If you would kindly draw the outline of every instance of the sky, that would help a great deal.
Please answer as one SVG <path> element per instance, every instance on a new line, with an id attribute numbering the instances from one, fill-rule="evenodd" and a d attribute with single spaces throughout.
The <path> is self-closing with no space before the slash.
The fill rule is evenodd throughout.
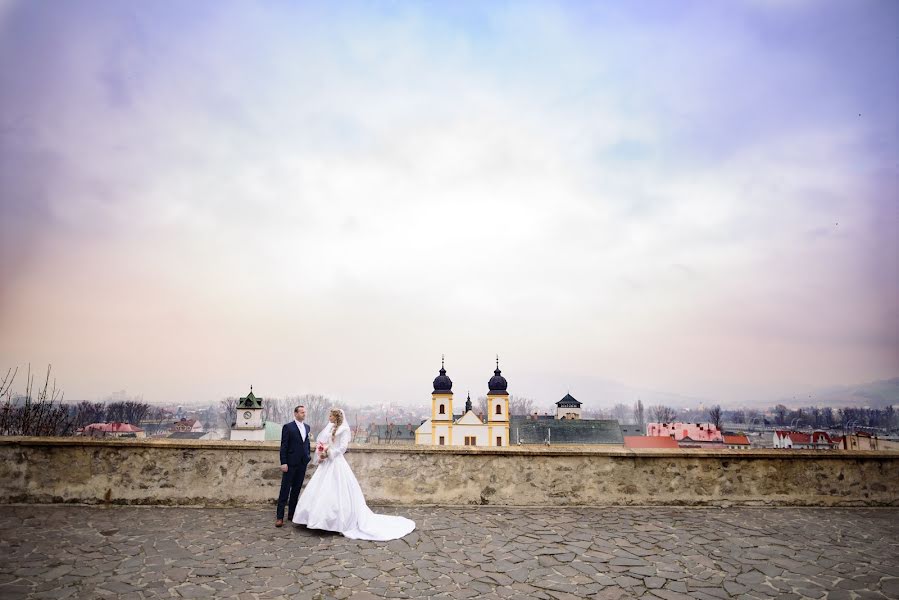
<path id="1" fill-rule="evenodd" d="M 899 2 L 885 1 L 583 2 L 25 2 L 0 0 L 0 368 L 52 369 L 67 399 L 101 399 L 121 389 L 155 403 L 207 402 L 253 390 L 263 398 L 318 393 L 352 404 L 427 402 L 443 355 L 457 397 L 485 395 L 497 355 L 511 393 L 548 403 L 570 392 L 588 407 L 641 398 L 712 402 L 728 405 L 807 394 L 823 386 L 859 383 L 899 376 Z"/>

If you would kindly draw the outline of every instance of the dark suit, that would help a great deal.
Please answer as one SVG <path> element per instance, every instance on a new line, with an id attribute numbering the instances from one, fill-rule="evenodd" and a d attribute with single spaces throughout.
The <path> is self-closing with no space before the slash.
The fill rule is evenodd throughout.
<path id="1" fill-rule="evenodd" d="M 287 472 L 282 473 L 282 482 L 277 507 L 277 519 L 283 519 L 285 504 L 288 508 L 288 519 L 292 518 L 305 477 L 307 467 L 311 457 L 310 438 L 310 427 L 304 423 L 305 433 L 305 443 L 295 420 L 284 425 L 282 429 L 280 452 L 280 464 L 289 466 Z"/>

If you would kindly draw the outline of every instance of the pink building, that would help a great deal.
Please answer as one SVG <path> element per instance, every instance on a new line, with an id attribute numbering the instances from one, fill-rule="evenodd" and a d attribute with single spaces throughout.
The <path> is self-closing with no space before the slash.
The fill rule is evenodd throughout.
<path id="1" fill-rule="evenodd" d="M 679 441 L 685 438 L 695 442 L 719 442 L 723 443 L 723 437 L 720 431 L 712 423 L 649 423 L 647 426 L 647 436 L 668 437 Z"/>
<path id="2" fill-rule="evenodd" d="M 672 438 L 660 436 L 624 436 L 624 446 L 627 448 L 668 449 L 675 449 L 679 448 L 678 442 Z"/>
<path id="3" fill-rule="evenodd" d="M 95 437 L 136 437 L 141 438 L 146 437 L 144 430 L 128 423 L 112 422 L 108 423 L 96 423 L 90 424 L 80 429 L 76 430 L 75 435 Z"/>

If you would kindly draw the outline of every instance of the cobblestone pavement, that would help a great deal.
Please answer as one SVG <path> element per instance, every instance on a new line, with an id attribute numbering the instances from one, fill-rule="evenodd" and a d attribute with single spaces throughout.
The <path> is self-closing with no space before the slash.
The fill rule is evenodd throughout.
<path id="1" fill-rule="evenodd" d="M 766 598 L 899 598 L 899 509 L 730 508 L 726 509 L 660 508 L 505 509 L 494 507 L 450 508 L 386 508 L 379 511 L 410 516 L 419 528 L 406 538 L 386 543 L 355 541 L 289 524 L 279 530 L 273 527 L 274 509 L 221 509 L 52 506 L 5 506 L 0 521 L 0 599 L 27 598 L 355 598 L 512 598 L 563 599 L 580 597 L 673 599 Z"/>

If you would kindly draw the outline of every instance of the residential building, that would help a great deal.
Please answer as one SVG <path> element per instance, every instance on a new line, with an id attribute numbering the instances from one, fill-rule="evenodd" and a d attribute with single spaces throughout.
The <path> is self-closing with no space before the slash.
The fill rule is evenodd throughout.
<path id="1" fill-rule="evenodd" d="M 379 424 L 371 423 L 367 430 L 367 442 L 377 444 L 414 444 L 416 428 L 413 424 Z"/>
<path id="2" fill-rule="evenodd" d="M 632 436 L 645 436 L 645 428 L 638 424 L 620 424 L 620 428 L 623 436 L 625 437 Z"/>
<path id="3" fill-rule="evenodd" d="M 203 432 L 203 427 L 201 422 L 196 419 L 181 418 L 179 421 L 175 421 L 172 425 L 171 430 L 173 433 L 198 432 Z"/>
<path id="4" fill-rule="evenodd" d="M 128 423 L 112 422 L 108 423 L 93 423 L 75 431 L 75 435 L 94 437 L 121 437 L 144 438 L 146 437 L 144 430 Z"/>
<path id="5" fill-rule="evenodd" d="M 675 441 L 680 448 L 691 448 L 714 449 L 724 449 L 726 448 L 723 437 L 717 439 L 707 440 L 695 440 L 688 436 Z M 654 437 L 666 437 L 664 436 L 651 436 Z"/>
<path id="6" fill-rule="evenodd" d="M 624 436 L 623 440 L 625 448 L 634 449 L 679 449 L 678 441 L 670 437 L 660 436 Z"/>
<path id="7" fill-rule="evenodd" d="M 839 448 L 850 450 L 899 450 L 899 440 L 888 438 L 881 438 L 863 431 L 857 431 L 854 433 L 848 434 L 839 439 Z"/>
<path id="8" fill-rule="evenodd" d="M 724 434 L 724 444 L 726 448 L 733 449 L 750 449 L 751 445 L 747 436 L 743 434 Z"/>
<path id="9" fill-rule="evenodd" d="M 816 431 L 809 433 L 800 432 L 785 430 L 776 430 L 773 434 L 773 447 L 778 448 L 801 449 L 834 449 L 838 447 L 838 443 L 833 440 L 827 432 L 823 431 Z"/>
<path id="10" fill-rule="evenodd" d="M 678 441 L 688 438 L 690 442 L 696 443 L 705 442 L 723 443 L 723 437 L 721 431 L 711 423 L 687 423 L 678 422 L 674 423 L 647 423 L 647 436 L 657 436 L 670 437 Z"/>

